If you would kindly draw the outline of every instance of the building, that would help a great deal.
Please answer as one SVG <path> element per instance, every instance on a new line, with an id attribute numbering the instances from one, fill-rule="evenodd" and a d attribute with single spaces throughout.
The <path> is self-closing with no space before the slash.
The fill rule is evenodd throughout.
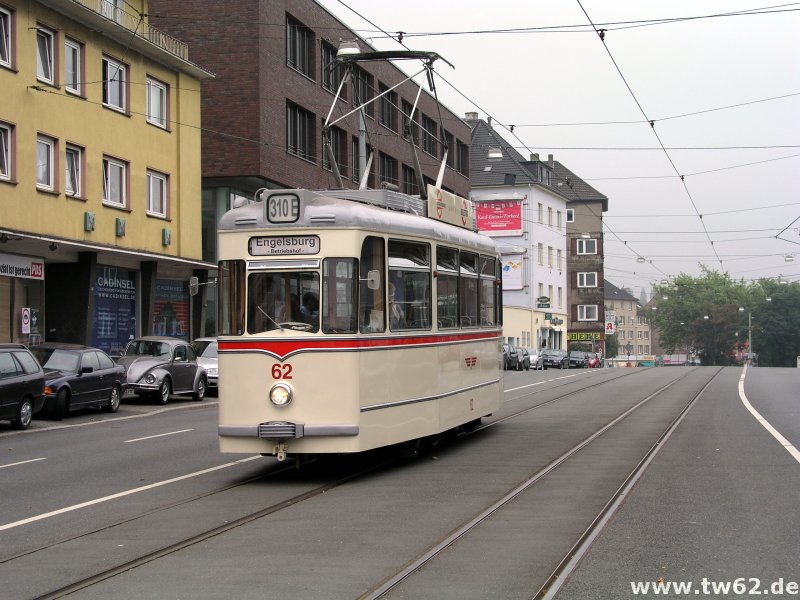
<path id="1" fill-rule="evenodd" d="M 568 336 L 569 347 L 605 353 L 604 312 L 604 258 L 603 213 L 608 210 L 608 198 L 581 179 L 561 163 L 554 161 L 553 166 L 554 183 L 569 202 L 566 212 L 568 291 Z"/>
<path id="2" fill-rule="evenodd" d="M 465 118 L 472 127 L 471 198 L 476 204 L 478 227 L 481 232 L 494 238 L 502 254 L 503 280 L 504 331 L 508 341 L 524 347 L 547 348 L 565 348 L 567 309 L 567 200 L 556 185 L 553 160 L 543 161 L 534 153 L 528 161 L 506 142 L 486 121 L 478 119 L 477 113 L 468 113 Z"/>
<path id="3" fill-rule="evenodd" d="M 646 310 L 630 292 L 616 286 L 607 280 L 604 285 L 606 318 L 615 322 L 615 328 L 618 341 L 618 357 L 627 359 L 642 360 L 654 353 L 651 344 L 651 328 L 647 318 Z"/>
<path id="4" fill-rule="evenodd" d="M 204 275 L 214 266 L 202 261 L 200 238 L 200 82 L 213 74 L 189 61 L 187 45 L 149 24 L 147 0 L 42 0 L 38 1 L 0 0 L 0 200 L 3 206 L 0 228 L 0 340 L 32 343 L 42 340 L 88 343 L 118 354 L 132 335 L 160 333 L 189 337 L 202 316 L 189 305 L 188 282 L 192 275 Z"/>
<path id="5" fill-rule="evenodd" d="M 191 45 L 193 57 L 216 73 L 216 79 L 203 83 L 203 259 L 216 261 L 216 226 L 221 215 L 238 199 L 251 199 L 259 188 L 292 188 L 329 189 L 337 186 L 330 162 L 323 152 L 322 127 L 330 112 L 332 120 L 345 117 L 331 128 L 331 147 L 345 187 L 357 188 L 365 176 L 371 189 L 385 182 L 411 194 L 419 194 L 408 137 L 416 144 L 426 182 L 435 182 L 446 142 L 449 149 L 442 188 L 465 197 L 469 191 L 469 126 L 443 106 L 441 122 L 434 97 L 426 91 L 421 92 L 416 110 L 411 114 L 420 87 L 389 61 L 363 63 L 355 69 L 352 80 L 344 85 L 339 100 L 332 106 L 344 72 L 334 61 L 341 41 L 356 41 L 362 52 L 371 50 L 370 46 L 314 0 L 229 0 L 223 4 L 209 0 L 149 0 L 154 22 Z M 360 114 L 354 106 L 385 93 Z M 373 149 L 374 157 L 370 171 L 366 173 L 367 146 Z M 420 62 L 406 63 L 409 73 L 418 71 Z M 412 119 L 411 134 L 407 134 L 403 125 Z"/>

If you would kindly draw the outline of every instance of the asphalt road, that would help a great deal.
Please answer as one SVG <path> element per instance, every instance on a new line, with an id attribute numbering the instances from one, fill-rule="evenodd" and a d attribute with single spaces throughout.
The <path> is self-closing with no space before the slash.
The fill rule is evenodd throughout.
<path id="1" fill-rule="evenodd" d="M 710 367 L 507 373 L 505 407 L 490 419 L 498 424 L 417 459 L 397 462 L 302 502 L 71 594 L 74 598 L 356 598 L 618 414 L 681 376 L 674 385 L 593 442 L 590 447 L 514 500 L 390 593 L 391 598 L 530 598 L 662 432 L 714 373 Z M 297 469 L 268 458 L 217 453 L 215 401 L 199 403 L 177 401 L 166 409 L 125 403 L 117 415 L 87 412 L 58 423 L 38 420 L 33 430 L 16 434 L 0 425 L 0 490 L 0 597 L 34 598 L 107 566 L 117 564 L 320 485 L 341 466 L 358 468 L 359 458 Z M 633 597 L 630 582 L 685 581 L 715 583 L 747 578 L 746 584 L 800 581 L 799 502 L 800 465 L 743 405 L 737 390 L 742 369 L 724 369 L 701 395 L 557 596 L 563 598 L 622 598 Z M 744 387 L 748 400 L 796 447 L 800 447 L 800 404 L 796 391 L 800 371 L 789 369 L 748 369 Z M 729 593 L 699 597 L 746 597 Z M 506 421 L 500 419 L 542 405 Z"/>

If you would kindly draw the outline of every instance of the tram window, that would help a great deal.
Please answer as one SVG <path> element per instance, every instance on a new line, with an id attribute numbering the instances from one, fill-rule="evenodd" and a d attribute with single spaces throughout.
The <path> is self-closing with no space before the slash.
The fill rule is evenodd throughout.
<path id="1" fill-rule="evenodd" d="M 437 248 L 436 276 L 437 288 L 437 322 L 439 328 L 459 328 L 458 311 L 458 250 L 441 246 Z"/>
<path id="2" fill-rule="evenodd" d="M 308 298 L 319 298 L 320 287 L 318 272 L 285 272 L 251 273 L 248 279 L 248 311 L 247 332 L 252 334 L 279 329 L 288 329 L 296 331 L 315 332 L 319 330 L 319 312 L 314 312 Z M 305 315 L 301 305 L 301 299 L 306 299 L 306 308 Z"/>
<path id="3" fill-rule="evenodd" d="M 470 252 L 460 252 L 459 302 L 460 313 L 460 323 L 462 327 L 474 327 L 478 325 L 478 255 Z"/>
<path id="4" fill-rule="evenodd" d="M 359 328 L 362 333 L 377 332 L 384 332 L 386 327 L 385 321 L 386 315 L 384 304 L 385 243 L 383 238 L 368 235 L 362 245 L 359 269 L 360 288 L 359 315 Z M 370 289 L 366 282 L 371 271 L 377 271 L 380 275 L 380 286 L 376 289 Z"/>
<path id="5" fill-rule="evenodd" d="M 480 256 L 480 276 L 479 299 L 479 322 L 481 326 L 489 326 L 494 325 L 496 321 L 495 304 L 495 259 L 491 257 Z"/>
<path id="6" fill-rule="evenodd" d="M 390 329 L 429 329 L 431 325 L 431 274 L 430 245 L 400 240 L 389 240 L 388 247 L 389 271 L 389 295 L 394 296 L 393 300 L 397 308 L 389 311 L 395 315 L 390 315 Z"/>
<path id="7" fill-rule="evenodd" d="M 496 299 L 495 303 L 496 317 L 496 323 L 501 326 L 503 322 L 503 307 L 502 286 L 500 283 L 502 280 L 502 263 L 497 259 L 495 259 L 495 279 L 496 283 L 495 287 Z"/>
<path id="8" fill-rule="evenodd" d="M 328 258 L 323 260 L 323 287 L 322 320 L 323 333 L 354 333 L 356 329 L 356 312 L 355 307 L 357 279 L 356 260 L 351 258 Z"/>
<path id="9" fill-rule="evenodd" d="M 218 314 L 219 331 L 221 335 L 240 335 L 244 334 L 245 268 L 244 260 L 224 260 L 219 262 L 219 272 L 218 281 L 219 291 Z"/>

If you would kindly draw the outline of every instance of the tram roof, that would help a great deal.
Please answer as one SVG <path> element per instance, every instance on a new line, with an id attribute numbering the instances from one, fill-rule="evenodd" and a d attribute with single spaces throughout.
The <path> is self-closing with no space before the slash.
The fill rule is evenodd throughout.
<path id="1" fill-rule="evenodd" d="M 258 231 L 305 229 L 355 229 L 428 238 L 443 242 L 471 247 L 479 251 L 496 253 L 495 243 L 490 237 L 430 218 L 425 215 L 379 207 L 365 202 L 362 191 L 358 200 L 332 196 L 346 195 L 341 190 L 321 191 L 295 189 L 291 190 L 270 190 L 269 195 L 277 193 L 291 193 L 300 197 L 300 215 L 296 222 L 275 224 L 266 220 L 266 202 L 254 202 L 231 210 L 223 215 L 218 226 L 219 231 Z M 377 199 L 384 190 L 374 190 Z"/>

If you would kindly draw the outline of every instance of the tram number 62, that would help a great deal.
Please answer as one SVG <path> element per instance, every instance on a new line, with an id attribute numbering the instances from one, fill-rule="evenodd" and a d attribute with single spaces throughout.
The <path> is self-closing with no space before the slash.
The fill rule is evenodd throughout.
<path id="1" fill-rule="evenodd" d="M 271 372 L 273 379 L 292 379 L 292 365 L 290 364 L 280 365 L 282 364 L 274 364 L 272 367 Z"/>

